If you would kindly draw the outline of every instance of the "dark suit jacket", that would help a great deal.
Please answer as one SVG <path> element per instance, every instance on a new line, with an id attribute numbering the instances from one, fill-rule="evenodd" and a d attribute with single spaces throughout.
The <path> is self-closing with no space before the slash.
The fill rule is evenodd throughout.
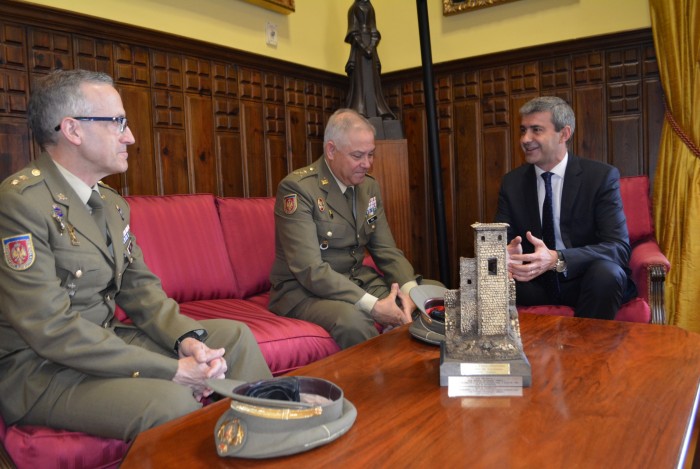
<path id="1" fill-rule="evenodd" d="M 377 278 L 376 270 L 362 265 L 367 248 L 388 284 L 396 282 L 400 285 L 417 278 L 411 265 L 396 246 L 385 215 L 378 183 L 370 175 L 355 188 L 357 221 L 353 221 L 352 211 L 322 156 L 311 165 L 293 172 L 282 180 L 278 188 L 275 209 L 276 253 L 270 277 L 272 285 L 269 306 L 270 310 L 278 314 L 286 315 L 303 300 L 314 297 L 356 303 L 365 293 L 361 286 Z M 295 197 L 297 206 L 293 213 L 285 212 L 285 200 L 288 196 Z"/>
<path id="2" fill-rule="evenodd" d="M 631 251 L 625 217 L 620 193 L 619 172 L 615 167 L 596 161 L 569 155 L 562 191 L 560 219 L 560 228 L 563 242 L 566 247 L 564 254 L 567 264 L 567 279 L 574 279 L 584 273 L 592 261 L 602 259 L 613 261 L 625 269 L 629 276 L 628 264 Z M 542 230 L 538 206 L 536 173 L 533 165 L 526 164 L 511 171 L 503 177 L 499 195 L 498 208 L 495 221 L 509 223 L 508 241 L 519 235 L 523 240 L 523 253 L 535 251 L 524 235 L 529 229 L 536 238 L 542 239 Z"/>

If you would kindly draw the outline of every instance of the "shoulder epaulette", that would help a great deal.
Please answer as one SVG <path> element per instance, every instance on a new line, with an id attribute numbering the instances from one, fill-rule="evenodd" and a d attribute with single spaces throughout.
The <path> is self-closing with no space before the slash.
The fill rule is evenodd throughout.
<path id="1" fill-rule="evenodd" d="M 2 188 L 12 188 L 20 193 L 25 189 L 43 181 L 44 177 L 39 169 L 30 167 L 24 169 L 5 179 L 2 184 Z"/>

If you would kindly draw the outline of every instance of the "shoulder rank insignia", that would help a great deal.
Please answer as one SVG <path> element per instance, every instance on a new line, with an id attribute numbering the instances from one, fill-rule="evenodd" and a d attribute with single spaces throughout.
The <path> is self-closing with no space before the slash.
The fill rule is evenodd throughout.
<path id="1" fill-rule="evenodd" d="M 291 194 L 284 196 L 284 210 L 285 214 L 290 215 L 296 211 L 297 207 L 297 194 Z"/>
<path id="2" fill-rule="evenodd" d="M 10 268 L 14 270 L 20 271 L 28 269 L 33 263 L 35 258 L 35 254 L 31 235 L 29 233 L 2 239 L 3 248 L 5 261 Z"/>

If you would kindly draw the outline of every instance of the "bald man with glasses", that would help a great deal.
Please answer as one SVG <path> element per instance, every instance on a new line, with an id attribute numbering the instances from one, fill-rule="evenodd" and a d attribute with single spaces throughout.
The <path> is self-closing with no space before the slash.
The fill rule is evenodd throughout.
<path id="1" fill-rule="evenodd" d="M 272 377 L 251 331 L 244 324 L 226 320 L 195 321 L 179 313 L 178 304 L 164 294 L 158 278 L 149 270 L 129 228 L 129 208 L 126 201 L 99 179 L 128 170 L 127 147 L 135 142 L 120 97 L 109 75 L 81 70 L 57 71 L 35 81 L 28 109 L 29 125 L 43 152 L 38 159 L 0 184 L 0 234 L 4 257 L 0 264 L 0 408 L 6 424 L 43 425 L 129 441 L 142 431 L 200 408 L 202 400 L 212 393 L 205 380 L 225 377 L 249 382 Z M 114 318 L 119 305 L 134 323 L 124 325 Z"/>

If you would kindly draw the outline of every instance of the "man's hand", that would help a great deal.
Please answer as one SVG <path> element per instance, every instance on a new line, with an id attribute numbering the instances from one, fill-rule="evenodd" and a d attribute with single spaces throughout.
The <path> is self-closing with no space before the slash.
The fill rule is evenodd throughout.
<path id="1" fill-rule="evenodd" d="M 375 321 L 385 326 L 399 326 L 408 323 L 412 321 L 411 312 L 406 311 L 412 306 L 416 307 L 409 298 L 407 302 L 405 299 L 407 295 L 400 293 L 399 285 L 395 283 L 391 285 L 390 294 L 386 297 L 377 301 L 370 314 Z M 398 295 L 402 302 L 402 309 L 397 305 L 396 300 Z"/>
<path id="2" fill-rule="evenodd" d="M 525 282 L 529 281 L 554 267 L 558 257 L 556 251 L 549 249 L 542 240 L 534 237 L 529 230 L 526 234 L 527 239 L 534 247 L 534 252 L 530 254 L 522 254 L 522 240 L 519 236 L 513 239 L 507 248 L 508 256 L 509 257 L 508 264 L 509 275 L 517 281 Z"/>
<path id="3" fill-rule="evenodd" d="M 186 385 L 192 389 L 194 397 L 199 401 L 209 396 L 213 391 L 206 386 L 206 379 L 223 379 L 227 370 L 226 362 L 223 358 L 225 351 L 223 348 L 217 349 L 211 349 L 205 344 L 193 338 L 188 337 L 181 342 L 179 346 L 179 355 L 178 368 L 176 374 L 172 380 L 180 384 Z"/>

